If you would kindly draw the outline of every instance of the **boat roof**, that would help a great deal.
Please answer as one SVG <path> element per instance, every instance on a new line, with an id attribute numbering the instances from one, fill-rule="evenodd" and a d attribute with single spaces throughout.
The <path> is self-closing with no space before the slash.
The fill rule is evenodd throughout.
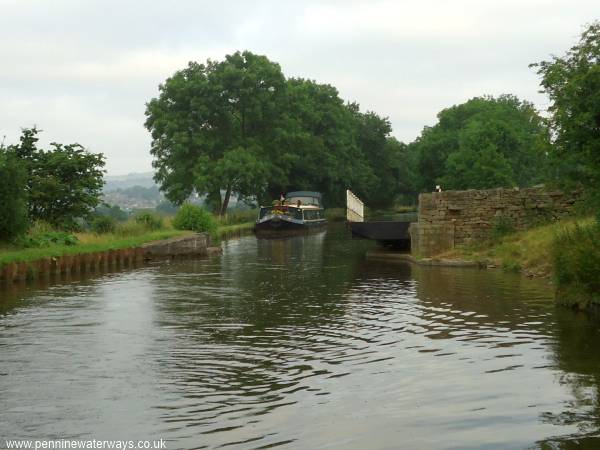
<path id="1" fill-rule="evenodd" d="M 286 198 L 289 197 L 312 197 L 321 198 L 321 193 L 314 191 L 292 191 L 294 192 L 289 192 L 286 194 Z"/>

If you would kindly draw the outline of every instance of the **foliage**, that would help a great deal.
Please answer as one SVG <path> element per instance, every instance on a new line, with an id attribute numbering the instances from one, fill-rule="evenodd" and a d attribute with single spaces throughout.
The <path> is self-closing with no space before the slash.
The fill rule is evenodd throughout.
<path id="1" fill-rule="evenodd" d="M 117 223 L 113 217 L 109 216 L 97 216 L 92 220 L 91 225 L 91 230 L 96 233 L 101 234 L 112 233 L 115 231 Z"/>
<path id="2" fill-rule="evenodd" d="M 155 208 L 157 212 L 163 215 L 175 215 L 179 207 L 176 205 L 167 200 L 163 200 Z"/>
<path id="3" fill-rule="evenodd" d="M 270 198 L 279 197 L 279 193 L 291 190 L 314 190 L 322 192 L 327 206 L 342 205 L 345 201 L 345 190 L 349 186 L 366 201 L 370 201 L 367 197 L 376 181 L 374 173 L 367 160 L 358 140 L 360 122 L 362 117 L 356 104 L 345 105 L 336 88 L 332 86 L 298 78 L 287 79 L 287 102 L 282 111 L 282 116 L 288 118 L 285 134 L 281 144 L 285 151 L 279 167 L 283 174 L 270 180 L 268 191 Z"/>
<path id="4" fill-rule="evenodd" d="M 552 155 L 554 178 L 564 184 L 582 184 L 593 188 L 589 191 L 597 192 L 600 175 L 600 21 L 596 21 L 588 26 L 581 35 L 579 42 L 561 57 L 554 56 L 551 60 L 532 65 L 542 77 L 541 84 L 545 93 L 549 95 L 551 103 L 549 109 L 550 115 L 550 125 L 555 137 Z"/>
<path id="5" fill-rule="evenodd" d="M 328 206 L 345 203 L 345 188 L 350 187 L 366 201 L 379 205 L 391 204 L 398 189 L 400 175 L 406 170 L 404 145 L 390 137 L 391 127 L 388 120 L 370 112 L 361 114 L 357 104 L 345 104 L 333 86 L 299 78 L 285 79 L 278 64 L 247 51 L 227 55 L 223 62 L 207 61 L 205 65 L 193 62 L 166 80 L 159 88 L 160 94 L 147 104 L 145 125 L 151 133 L 156 179 L 168 199 L 179 205 L 194 193 L 207 196 L 207 205 L 222 216 L 226 211 L 230 196 L 234 193 L 245 199 L 256 199 L 265 203 L 289 190 L 317 190 L 323 193 Z"/>
<path id="6" fill-rule="evenodd" d="M 103 174 L 104 158 L 102 154 L 89 153 L 79 144 L 64 145 L 57 143 L 50 144 L 53 149 L 45 151 L 37 147 L 39 129 L 23 129 L 19 145 L 8 146 L 8 152 L 16 156 L 27 172 L 27 181 L 28 215 L 31 220 L 43 220 L 55 225 L 70 229 L 77 228 L 76 219 L 87 217 L 100 202 L 101 191 L 103 184 Z"/>
<path id="7" fill-rule="evenodd" d="M 551 257 L 553 245 L 556 241 L 556 236 L 566 230 L 571 230 L 578 226 L 587 228 L 593 221 L 589 218 L 569 218 L 548 224 L 541 225 L 527 230 L 513 232 L 499 238 L 487 240 L 468 246 L 458 246 L 450 251 L 438 256 L 445 258 L 487 262 L 502 267 L 507 270 L 514 270 L 519 266 L 522 272 L 539 276 L 549 276 L 553 270 Z"/>
<path id="8" fill-rule="evenodd" d="M 128 217 L 128 213 L 122 209 L 117 205 L 100 204 L 94 211 L 94 215 L 109 217 L 117 221 L 125 221 Z"/>
<path id="9" fill-rule="evenodd" d="M 5 264 L 15 262 L 22 262 L 33 261 L 45 258 L 105 251 L 126 248 L 133 248 L 145 243 L 173 237 L 186 235 L 188 232 L 173 230 L 173 229 L 150 232 L 139 229 L 133 234 L 122 235 L 116 234 L 106 234 L 100 235 L 93 233 L 81 234 L 77 234 L 78 240 L 77 245 L 68 245 L 54 244 L 47 247 L 37 248 L 20 248 L 12 250 L 0 252 L 0 267 Z"/>
<path id="10" fill-rule="evenodd" d="M 502 186 L 529 186 L 543 181 L 547 173 L 547 155 L 549 143 L 549 135 L 542 119 L 532 105 L 511 95 L 503 95 L 496 98 L 490 96 L 473 98 L 465 103 L 445 109 L 438 114 L 438 123 L 432 127 L 426 127 L 416 141 L 409 146 L 413 156 L 418 179 L 415 184 L 420 191 L 432 191 L 437 183 L 444 189 L 492 188 Z"/>
<path id="11" fill-rule="evenodd" d="M 559 301 L 569 302 L 583 306 L 590 302 L 600 304 L 600 256 L 600 222 L 596 221 L 588 226 L 578 226 L 570 230 L 563 230 L 555 239 L 552 253 L 555 279 Z"/>
<path id="12" fill-rule="evenodd" d="M 411 178 L 408 168 L 406 150 L 407 146 L 389 135 L 392 130 L 389 119 L 380 117 L 373 112 L 361 113 L 357 109 L 355 113 L 358 124 L 357 129 L 357 144 L 368 166 L 361 169 L 366 172 L 362 177 L 373 176 L 362 181 L 366 188 L 363 197 L 371 207 L 378 208 L 391 206 L 399 192 L 409 192 L 413 189 L 410 183 Z M 360 184 L 356 192 L 360 192 Z"/>
<path id="13" fill-rule="evenodd" d="M 45 231 L 47 232 L 35 233 L 30 233 L 20 237 L 14 242 L 19 246 L 25 248 L 42 248 L 54 245 L 72 246 L 78 243 L 77 237 L 66 232 L 58 231 Z"/>
<path id="14" fill-rule="evenodd" d="M 218 244 L 222 239 L 226 239 L 240 236 L 251 233 L 254 227 L 254 222 L 244 222 L 246 223 L 241 223 L 229 225 L 220 225 L 212 236 L 214 240 L 212 244 Z"/>
<path id="15" fill-rule="evenodd" d="M 172 222 L 174 228 L 181 230 L 189 230 L 197 232 L 205 232 L 214 233 L 217 228 L 217 224 L 211 213 L 200 207 L 185 202 L 181 207 L 175 216 Z"/>
<path id="16" fill-rule="evenodd" d="M 204 64 L 190 63 L 187 68 L 177 72 L 159 87 L 160 96 L 148 102 L 146 126 L 152 135 L 151 152 L 155 158 L 154 166 L 157 170 L 155 178 L 160 184 L 168 199 L 180 205 L 195 190 L 198 194 L 208 193 L 211 198 L 216 200 L 220 212 L 225 213 L 230 194 L 234 191 L 241 195 L 256 195 L 264 186 L 264 173 L 277 173 L 274 159 L 268 157 L 277 153 L 281 128 L 278 105 L 285 86 L 284 78 L 278 65 L 261 56 L 246 52 L 237 52 L 221 62 L 208 61 Z M 225 199 L 221 200 L 221 189 L 226 190 Z M 250 164 L 253 170 L 248 170 L 245 164 Z"/>
<path id="17" fill-rule="evenodd" d="M 252 222 L 253 223 L 255 222 L 258 216 L 258 209 L 248 209 L 244 210 L 238 209 L 236 210 L 229 210 L 226 215 L 220 217 L 218 221 L 219 225 L 232 225 Z"/>
<path id="18" fill-rule="evenodd" d="M 344 208 L 329 208 L 325 210 L 325 215 L 326 219 L 330 222 L 342 222 L 346 220 L 346 209 Z"/>
<path id="19" fill-rule="evenodd" d="M 26 231 L 28 223 L 27 216 L 27 205 L 26 190 L 27 174 L 25 169 L 19 162 L 15 156 L 0 148 L 0 180 L 3 180 L 0 184 L 0 241 L 8 241 L 20 235 Z"/>
<path id="20" fill-rule="evenodd" d="M 493 219 L 492 226 L 491 235 L 492 239 L 496 240 L 512 233 L 515 231 L 514 223 L 513 220 L 508 217 L 504 216 L 498 216 Z"/>
<path id="21" fill-rule="evenodd" d="M 136 223 L 144 227 L 145 229 L 153 231 L 161 229 L 164 227 L 164 223 L 162 217 L 152 213 L 148 212 L 142 212 L 135 215 L 133 219 Z"/>

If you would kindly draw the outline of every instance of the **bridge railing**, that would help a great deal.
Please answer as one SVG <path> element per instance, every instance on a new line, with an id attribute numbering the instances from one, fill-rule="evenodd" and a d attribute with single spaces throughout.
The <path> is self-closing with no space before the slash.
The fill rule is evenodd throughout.
<path id="1" fill-rule="evenodd" d="M 346 192 L 346 218 L 348 222 L 364 222 L 364 203 L 353 193 L 349 189 Z"/>

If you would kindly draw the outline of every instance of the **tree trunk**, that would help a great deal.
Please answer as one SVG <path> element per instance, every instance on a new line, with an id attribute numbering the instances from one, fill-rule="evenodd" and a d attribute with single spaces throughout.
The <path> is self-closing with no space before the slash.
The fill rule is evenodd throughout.
<path id="1" fill-rule="evenodd" d="M 231 193 L 231 185 L 228 185 L 226 190 L 225 197 L 221 206 L 220 214 L 219 214 L 221 218 L 222 217 L 226 214 Z"/>
<path id="2" fill-rule="evenodd" d="M 216 189 L 215 191 L 209 192 L 206 201 L 207 206 L 211 212 L 215 213 L 220 213 L 221 207 L 222 206 L 220 190 Z"/>

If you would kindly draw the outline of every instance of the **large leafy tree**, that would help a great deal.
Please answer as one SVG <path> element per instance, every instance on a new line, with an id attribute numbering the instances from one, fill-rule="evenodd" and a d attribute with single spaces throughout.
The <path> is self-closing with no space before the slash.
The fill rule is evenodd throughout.
<path id="1" fill-rule="evenodd" d="M 399 193 L 408 194 L 410 181 L 405 170 L 408 166 L 407 162 L 406 145 L 400 142 L 391 136 L 392 128 L 388 118 L 383 118 L 372 112 L 360 113 L 356 107 L 355 113 L 357 122 L 357 143 L 372 174 L 364 198 L 371 207 L 388 207 L 392 205 Z"/>
<path id="2" fill-rule="evenodd" d="M 237 52 L 221 62 L 209 61 L 205 64 L 189 63 L 188 67 L 177 72 L 159 87 L 160 95 L 147 104 L 145 125 L 152 135 L 151 153 L 154 157 L 155 176 L 169 200 L 180 204 L 193 193 L 206 194 L 222 214 L 226 209 L 232 192 L 244 195 L 260 195 L 266 188 L 265 172 L 274 178 L 285 178 L 285 162 L 288 156 L 279 153 L 284 118 L 280 114 L 280 104 L 285 92 L 285 80 L 279 66 L 265 57 L 247 52 Z M 221 198 L 222 190 L 226 195 Z"/>
<path id="3" fill-rule="evenodd" d="M 28 213 L 30 220 L 42 220 L 58 226 L 71 228 L 76 226 L 76 219 L 87 217 L 100 202 L 103 184 L 104 155 L 87 152 L 81 144 L 67 144 L 51 143 L 51 150 L 44 150 L 37 147 L 39 129 L 23 129 L 19 144 L 10 146 L 6 150 L 15 157 L 24 168 L 27 178 L 26 186 Z"/>
<path id="4" fill-rule="evenodd" d="M 532 105 L 511 95 L 503 95 L 499 97 L 479 97 L 441 111 L 438 115 L 439 123 L 432 127 L 426 127 L 421 135 L 411 146 L 411 151 L 415 153 L 416 167 L 419 178 L 418 186 L 420 190 L 432 190 L 435 185 L 439 183 L 445 188 L 457 189 L 478 188 L 490 188 L 502 186 L 528 186 L 542 181 L 547 175 L 549 143 L 549 133 L 542 119 Z"/>
<path id="5" fill-rule="evenodd" d="M 402 170 L 405 146 L 391 137 L 390 121 L 371 112 L 361 113 L 357 104 L 346 104 L 334 86 L 300 78 L 285 79 L 279 66 L 265 57 L 238 51 L 221 62 L 191 63 L 184 69 L 177 72 L 159 87 L 159 96 L 148 102 L 146 126 L 152 135 L 152 153 L 154 157 L 155 178 L 170 201 L 181 203 L 194 193 L 207 195 L 207 202 L 220 214 L 225 213 L 231 193 L 264 200 L 290 190 L 317 190 L 323 192 L 328 205 L 344 204 L 346 188 L 350 188 L 371 204 L 379 206 L 390 205 L 399 189 L 399 174 Z"/>
<path id="6" fill-rule="evenodd" d="M 304 79 L 289 79 L 285 106 L 281 112 L 287 119 L 284 139 L 289 170 L 286 178 L 282 178 L 285 184 L 272 183 L 270 195 L 290 188 L 322 191 L 329 205 L 343 203 L 345 199 L 345 189 L 351 187 L 358 193 L 366 193 L 373 178 L 373 174 L 357 141 L 356 105 L 345 105 L 336 88 L 330 85 Z"/>
<path id="7" fill-rule="evenodd" d="M 553 160 L 554 175 L 561 181 L 570 181 L 592 187 L 591 191 L 596 191 L 600 180 L 600 22 L 597 21 L 586 27 L 580 38 L 579 42 L 563 55 L 533 65 L 542 77 L 541 85 L 550 98 L 550 125 L 553 132 L 554 143 Z"/>
<path id="8" fill-rule="evenodd" d="M 15 156 L 2 147 L 0 147 L 0 180 L 4 180 L 0 185 L 0 241 L 4 241 L 12 239 L 25 231 L 27 227 L 27 193 L 26 189 L 27 177 L 27 172 L 25 168 Z"/>

